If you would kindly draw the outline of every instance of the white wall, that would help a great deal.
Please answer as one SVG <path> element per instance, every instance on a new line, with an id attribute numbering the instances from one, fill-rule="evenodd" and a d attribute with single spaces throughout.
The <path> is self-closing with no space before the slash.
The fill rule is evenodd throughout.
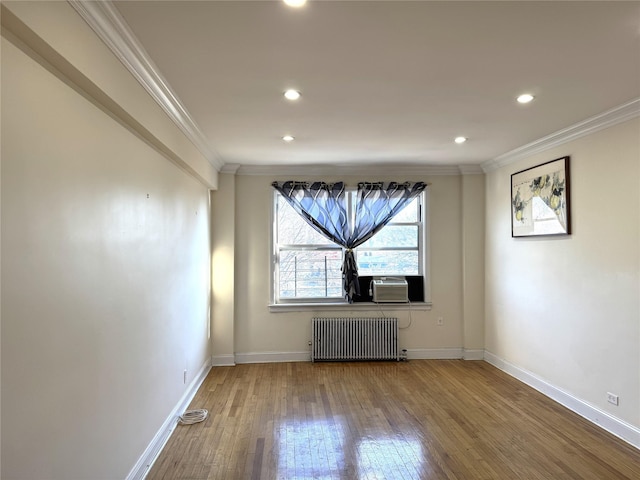
<path id="1" fill-rule="evenodd" d="M 484 352 L 484 252 L 485 246 L 484 241 L 485 235 L 484 222 L 485 200 L 485 180 L 483 175 L 471 174 L 462 175 L 462 235 L 463 295 L 463 344 L 465 352 L 465 359 L 482 359 Z"/>
<path id="2" fill-rule="evenodd" d="M 212 240 L 212 305 L 211 318 L 212 350 L 212 365 L 232 365 L 236 362 L 234 358 L 235 278 L 235 227 L 236 221 L 235 210 L 235 177 L 231 174 L 220 174 L 219 179 L 219 189 L 211 192 Z"/>
<path id="3" fill-rule="evenodd" d="M 486 178 L 486 318 L 485 340 L 487 351 L 582 401 L 635 427 L 640 427 L 640 234 L 640 121 L 635 119 L 563 145 L 489 173 Z M 571 155 L 572 235 L 564 237 L 530 238 L 510 238 L 510 174 L 565 155 Z M 619 395 L 620 405 L 614 406 L 606 402 L 607 391 Z"/>
<path id="4" fill-rule="evenodd" d="M 338 315 L 369 316 L 381 313 L 376 306 L 367 312 L 351 310 L 348 306 L 339 311 L 321 311 L 270 312 L 271 211 L 273 190 L 271 183 L 275 180 L 288 180 L 290 176 L 279 178 L 263 175 L 237 175 L 235 191 L 236 220 L 235 251 L 235 287 L 234 350 L 237 362 L 248 361 L 292 359 L 309 359 L 310 319 L 316 315 Z M 429 181 L 431 261 L 430 268 L 432 281 L 431 292 L 433 307 L 431 311 L 417 310 L 412 313 L 412 327 L 400 331 L 400 346 L 407 349 L 415 357 L 455 355 L 460 358 L 463 346 L 462 279 L 462 258 L 461 175 L 447 175 L 408 179 L 413 181 L 424 180 Z M 364 176 L 321 177 L 324 181 L 341 180 L 353 185 L 362 180 L 381 180 Z M 409 324 L 409 312 L 396 311 L 391 307 L 385 307 L 385 315 L 398 315 L 402 327 Z M 444 326 L 436 326 L 437 317 L 444 317 Z M 217 201 L 224 202 L 219 190 L 216 194 Z M 408 178 L 384 178 L 402 181 Z M 321 178 L 311 176 L 305 179 Z"/>
<path id="5" fill-rule="evenodd" d="M 102 103 L 112 113 L 172 161 L 211 188 L 216 188 L 217 172 L 213 166 L 165 113 L 158 103 L 154 100 L 72 7 L 65 1 L 3 1 L 1 18 L 4 35 L 14 35 L 73 82 L 82 87 L 85 92 Z"/>
<path id="6" fill-rule="evenodd" d="M 210 283 L 209 206 L 208 189 L 114 118 L 25 53 L 30 50 L 3 29 L 2 48 L 2 200 L 1 237 L 2 326 L 2 479 L 124 479 L 186 390 L 193 377 L 209 363 L 208 326 Z M 66 30 L 55 37 L 64 43 L 74 44 L 75 30 Z M 70 7 L 55 1 L 54 12 L 64 17 Z M 82 48 L 99 56 L 105 53 L 84 42 Z M 188 372 L 187 385 L 182 381 L 185 368 Z M 175 128 L 174 139 L 182 134 Z"/>

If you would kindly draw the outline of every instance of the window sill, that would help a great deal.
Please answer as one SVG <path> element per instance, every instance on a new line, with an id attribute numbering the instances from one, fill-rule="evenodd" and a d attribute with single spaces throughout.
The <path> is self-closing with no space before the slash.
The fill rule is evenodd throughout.
<path id="1" fill-rule="evenodd" d="M 351 312 L 382 311 L 386 312 L 393 311 L 404 311 L 408 310 L 415 311 L 428 311 L 432 309 L 432 302 L 400 303 L 385 303 L 361 302 L 350 304 L 346 302 L 342 303 L 300 303 L 278 304 L 270 304 L 269 309 L 270 313 L 275 313 L 301 311 L 343 311 L 347 310 Z"/>

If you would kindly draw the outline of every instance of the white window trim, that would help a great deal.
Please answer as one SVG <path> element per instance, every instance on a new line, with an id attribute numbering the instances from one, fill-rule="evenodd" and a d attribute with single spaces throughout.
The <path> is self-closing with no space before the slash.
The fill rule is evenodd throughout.
<path id="1" fill-rule="evenodd" d="M 309 299 L 292 299 L 276 303 L 276 283 L 278 266 L 277 237 L 276 239 L 277 199 L 278 193 L 275 189 L 272 194 L 271 207 L 270 278 L 270 298 L 269 309 L 271 313 L 298 311 L 314 311 L 349 310 L 362 312 L 367 311 L 374 311 L 379 312 L 381 307 L 385 310 L 411 310 L 426 311 L 431 310 L 432 305 L 431 296 L 431 242 L 426 240 L 430 238 L 430 190 L 428 186 L 422 193 L 423 199 L 421 207 L 422 223 L 421 247 L 422 255 L 420 268 L 422 272 L 424 293 L 424 301 L 402 304 L 378 304 L 374 302 L 362 302 L 348 303 L 346 299 L 337 301 L 333 298 L 307 300 Z"/>
<path id="2" fill-rule="evenodd" d="M 301 311 L 320 312 L 335 311 L 364 312 L 387 313 L 391 311 L 430 311 L 432 308 L 432 302 L 390 303 L 358 302 L 350 304 L 346 301 L 339 303 L 297 303 L 269 304 L 269 310 L 271 313 L 294 312 Z"/>

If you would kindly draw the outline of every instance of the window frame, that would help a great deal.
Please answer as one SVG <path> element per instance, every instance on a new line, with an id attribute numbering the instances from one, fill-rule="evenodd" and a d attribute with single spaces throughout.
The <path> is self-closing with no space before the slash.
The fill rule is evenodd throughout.
<path id="1" fill-rule="evenodd" d="M 344 248 L 331 242 L 332 248 L 328 244 L 307 245 L 301 249 L 297 244 L 290 245 L 286 244 L 278 245 L 278 198 L 282 195 L 274 189 L 272 193 L 271 219 L 270 294 L 272 311 L 276 311 L 281 308 L 288 310 L 292 307 L 311 308 L 318 306 L 325 307 L 352 307 L 369 308 L 376 303 L 370 302 L 361 302 L 349 304 L 344 297 L 344 291 L 342 297 L 305 297 L 280 299 L 278 283 L 280 272 L 280 250 L 308 250 L 312 251 L 333 250 L 340 250 L 344 256 Z M 390 222 L 391 225 L 418 225 L 418 276 L 423 277 L 424 291 L 424 301 L 418 304 L 431 308 L 430 285 L 429 218 L 429 188 L 427 187 L 419 196 L 418 214 L 419 218 L 418 222 Z M 354 202 L 349 201 L 347 207 L 350 218 L 354 215 L 353 208 Z M 402 249 L 396 248 L 382 248 L 376 249 L 367 249 L 367 251 L 378 250 L 382 251 L 387 250 L 397 251 Z M 393 308 L 406 309 L 408 305 L 394 304 Z M 348 189 L 350 197 L 355 194 L 356 188 Z M 402 275 L 389 273 L 388 276 L 400 276 Z M 385 274 L 379 274 L 375 276 L 385 276 Z M 408 248 L 409 252 L 416 249 Z"/>

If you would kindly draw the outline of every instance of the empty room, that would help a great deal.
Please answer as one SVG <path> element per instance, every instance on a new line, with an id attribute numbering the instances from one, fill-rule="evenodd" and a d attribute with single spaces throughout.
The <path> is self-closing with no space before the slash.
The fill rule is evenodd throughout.
<path id="1" fill-rule="evenodd" d="M 339 0 L 117 1 L 1 1 L 0 161 L 0 477 L 4 480 L 245 480 L 640 479 L 640 1 L 343 1 Z"/>

